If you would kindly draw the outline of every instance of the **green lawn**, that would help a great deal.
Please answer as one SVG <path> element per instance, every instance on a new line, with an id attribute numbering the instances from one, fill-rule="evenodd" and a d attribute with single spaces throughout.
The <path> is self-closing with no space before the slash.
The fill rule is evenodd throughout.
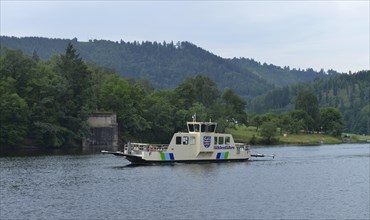
<path id="1" fill-rule="evenodd" d="M 279 140 L 278 144 L 318 144 L 322 143 L 327 144 L 335 144 L 342 143 L 345 141 L 341 138 L 337 138 L 330 136 L 322 134 L 293 134 L 281 135 L 277 131 L 275 138 L 278 138 Z M 255 127 L 238 126 L 234 128 L 227 128 L 225 133 L 230 133 L 234 136 L 235 142 L 249 143 L 254 134 L 257 139 L 257 143 L 261 138 Z M 350 142 L 353 143 L 365 142 L 370 140 L 370 136 L 354 135 L 356 134 L 349 134 L 351 138 L 350 137 Z"/>
<path id="2" fill-rule="evenodd" d="M 286 137 L 282 136 L 280 136 L 280 143 L 285 144 L 318 144 L 322 143 L 329 144 L 337 144 L 342 143 L 342 140 L 338 138 L 332 137 L 327 135 L 319 134 L 287 134 L 287 136 Z"/>
<path id="3" fill-rule="evenodd" d="M 370 136 L 353 134 L 349 134 L 350 138 L 350 142 L 353 143 L 358 143 L 369 142 L 370 140 Z"/>

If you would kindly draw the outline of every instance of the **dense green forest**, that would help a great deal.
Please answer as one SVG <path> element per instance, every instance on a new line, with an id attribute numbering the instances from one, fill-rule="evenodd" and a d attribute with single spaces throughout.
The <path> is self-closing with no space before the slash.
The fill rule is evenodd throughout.
<path id="1" fill-rule="evenodd" d="M 284 68 L 271 64 L 261 63 L 256 61 L 252 59 L 241 58 L 237 59 L 235 58 L 229 61 L 243 69 L 246 69 L 264 79 L 269 83 L 274 85 L 276 87 L 281 87 L 289 85 L 296 84 L 299 82 L 309 82 L 319 78 L 323 78 L 329 75 L 329 76 L 338 75 L 339 73 L 334 70 L 329 70 L 326 72 L 322 69 L 318 72 L 314 71 L 311 67 L 305 70 L 301 69 L 292 69 L 288 66 L 282 67 Z"/>
<path id="2" fill-rule="evenodd" d="M 317 79 L 312 82 L 304 84 L 302 83 L 281 88 L 276 89 L 254 99 L 249 101 L 247 107 L 249 112 L 254 112 L 260 114 L 268 112 L 274 112 L 279 113 L 288 111 L 293 109 L 298 95 L 300 91 L 305 90 L 311 91 L 318 99 L 319 107 L 332 107 L 337 108 L 344 114 L 345 128 L 344 132 L 349 132 L 361 134 L 369 134 L 370 102 L 370 71 L 361 71 L 353 74 L 347 74 L 333 75 L 325 79 Z"/>
<path id="3" fill-rule="evenodd" d="M 278 129 L 282 132 L 297 133 L 303 131 L 307 133 L 318 132 L 324 132 L 334 136 L 340 135 L 344 125 L 341 112 L 336 108 L 319 108 L 319 99 L 311 91 L 304 89 L 299 91 L 293 111 L 278 115 L 273 113 L 261 115 L 252 114 L 248 116 L 245 111 L 247 102 L 232 89 L 226 89 L 221 92 L 216 84 L 210 77 L 203 75 L 189 76 L 173 90 L 157 90 L 146 80 L 125 79 L 109 69 L 103 68 L 91 63 L 84 62 L 70 42 L 63 54 L 54 56 L 47 60 L 40 60 L 36 54 L 29 56 L 18 50 L 12 50 L 4 49 L 0 57 L 0 144 L 5 145 L 14 145 L 27 144 L 52 147 L 80 145 L 82 140 L 90 131 L 86 120 L 91 113 L 98 111 L 111 111 L 117 113 L 119 128 L 119 135 L 122 142 L 129 141 L 147 141 L 161 143 L 167 143 L 175 131 L 185 130 L 186 123 L 196 112 L 198 120 L 207 120 L 211 119 L 218 122 L 218 130 L 222 131 L 237 124 L 261 127 L 261 136 L 265 136 L 264 143 L 273 143 L 274 139 L 270 132 Z"/>
<path id="4" fill-rule="evenodd" d="M 303 70 L 286 67 L 282 68 L 264 63 L 262 64 L 251 59 L 240 58 L 229 59 L 225 59 L 215 55 L 189 42 L 129 42 L 115 42 L 103 40 L 91 40 L 88 42 L 81 42 L 76 39 L 72 39 L 73 46 L 79 51 L 80 55 L 85 61 L 89 61 L 95 63 L 100 66 L 113 69 L 120 75 L 127 78 L 138 79 L 145 79 L 151 82 L 154 88 L 161 89 L 174 89 L 187 78 L 200 74 L 208 77 L 214 81 L 221 92 L 227 89 L 232 89 L 240 96 L 244 98 L 252 98 L 265 93 L 275 88 L 300 82 L 307 82 L 319 78 L 327 77 L 324 71 L 317 72 L 311 69 Z M 42 60 L 50 59 L 52 56 L 63 53 L 66 46 L 70 40 L 66 39 L 52 39 L 36 37 L 29 37 L 21 38 L 1 36 L 1 47 L 13 49 L 19 49 L 28 55 L 38 57 Z M 330 74 L 336 74 L 334 70 L 329 70 Z"/>
<path id="5" fill-rule="evenodd" d="M 0 115 L 0 143 L 8 145 L 28 144 L 46 146 L 80 145 L 83 138 L 90 131 L 86 121 L 91 113 L 97 111 L 112 111 L 117 113 L 119 128 L 119 135 L 122 141 L 133 140 L 163 143 L 168 142 L 174 131 L 184 130 L 186 123 L 195 112 L 199 121 L 212 119 L 220 121 L 219 129 L 223 130 L 228 124 L 235 121 L 246 122 L 245 101 L 235 94 L 233 90 L 228 89 L 221 93 L 214 82 L 207 76 L 200 75 L 189 77 L 173 90 L 154 90 L 147 81 L 125 79 L 108 69 L 102 68 L 90 63 L 84 63 L 71 44 L 68 44 L 64 54 L 53 57 L 43 62 L 36 56 L 31 57 L 18 50 L 5 50 L 0 58 L 0 98 L 1 102 Z"/>

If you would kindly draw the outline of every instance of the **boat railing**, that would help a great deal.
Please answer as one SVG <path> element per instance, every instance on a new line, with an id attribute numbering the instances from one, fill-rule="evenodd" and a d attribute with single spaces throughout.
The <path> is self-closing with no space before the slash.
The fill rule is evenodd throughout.
<path id="1" fill-rule="evenodd" d="M 130 154 L 136 154 L 138 155 L 143 153 L 141 152 L 164 152 L 167 150 L 168 146 L 168 145 L 161 144 L 157 144 L 139 143 L 129 143 L 124 146 L 124 152 Z"/>
<path id="2" fill-rule="evenodd" d="M 235 143 L 235 146 L 240 149 L 242 149 L 246 151 L 250 150 L 250 145 L 249 145 L 245 143 Z"/>

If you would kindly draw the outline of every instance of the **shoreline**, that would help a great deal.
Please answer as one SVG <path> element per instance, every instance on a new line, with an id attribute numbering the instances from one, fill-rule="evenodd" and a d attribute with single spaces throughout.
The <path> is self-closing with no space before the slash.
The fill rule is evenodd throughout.
<path id="1" fill-rule="evenodd" d="M 225 131 L 232 134 L 236 142 L 246 143 L 250 144 L 254 146 L 259 145 L 266 145 L 270 146 L 279 145 L 303 145 L 307 146 L 311 145 L 332 144 L 336 144 L 349 143 L 353 144 L 360 143 L 370 143 L 370 135 L 363 135 L 342 133 L 341 137 L 335 137 L 323 134 L 306 134 L 302 133 L 296 134 L 289 134 L 281 135 L 277 133 L 273 138 L 276 139 L 274 143 L 269 144 L 264 142 L 260 134 L 258 130 L 257 132 L 255 127 L 251 127 L 239 126 L 241 127 L 230 128 Z M 251 142 L 254 138 L 255 143 Z"/>

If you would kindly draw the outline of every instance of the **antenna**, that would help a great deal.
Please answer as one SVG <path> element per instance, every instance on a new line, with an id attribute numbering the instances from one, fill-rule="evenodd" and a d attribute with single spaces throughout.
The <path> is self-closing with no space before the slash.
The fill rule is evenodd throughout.
<path id="1" fill-rule="evenodd" d="M 196 122 L 196 113 L 194 113 L 193 117 L 192 115 L 193 122 Z"/>

